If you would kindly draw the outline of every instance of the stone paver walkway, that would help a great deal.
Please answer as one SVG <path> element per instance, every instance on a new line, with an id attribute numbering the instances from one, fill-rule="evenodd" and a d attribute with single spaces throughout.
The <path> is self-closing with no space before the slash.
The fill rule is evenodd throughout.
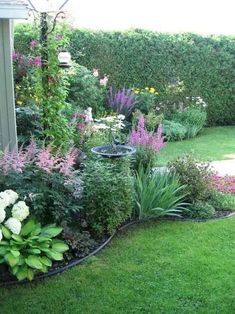
<path id="1" fill-rule="evenodd" d="M 227 160 L 215 161 L 211 162 L 210 164 L 214 170 L 218 173 L 218 175 L 224 176 L 226 175 L 231 176 L 235 176 L 235 159 L 229 159 L 231 160 Z"/>

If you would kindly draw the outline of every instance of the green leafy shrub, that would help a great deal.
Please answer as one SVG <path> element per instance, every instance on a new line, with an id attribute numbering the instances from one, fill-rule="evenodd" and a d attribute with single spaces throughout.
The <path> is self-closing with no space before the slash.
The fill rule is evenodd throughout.
<path id="1" fill-rule="evenodd" d="M 70 85 L 69 92 L 67 100 L 72 104 L 74 108 L 79 109 L 86 109 L 89 107 L 91 107 L 94 113 L 97 114 L 105 110 L 104 106 L 105 100 L 105 89 L 100 87 L 99 80 L 93 74 L 92 72 L 85 67 L 74 63 L 72 69 L 70 70 L 69 81 Z"/>
<path id="2" fill-rule="evenodd" d="M 179 215 L 185 208 L 187 204 L 182 201 L 185 199 L 185 187 L 181 185 L 181 184 L 176 176 L 167 171 L 156 171 L 152 172 L 149 167 L 146 171 L 143 167 L 140 167 L 138 172 L 136 172 L 135 183 L 135 199 L 137 210 L 137 217 L 140 219 L 163 216 L 170 215 Z"/>
<path id="3" fill-rule="evenodd" d="M 186 129 L 186 134 L 184 135 L 188 138 L 192 138 L 196 136 L 202 129 L 205 126 L 207 118 L 207 114 L 205 110 L 200 108 L 190 107 L 188 107 L 181 111 L 179 111 L 173 115 L 173 120 L 178 122 L 182 124 Z"/>
<path id="4" fill-rule="evenodd" d="M 54 224 L 41 227 L 41 224 L 30 219 L 22 228 L 19 235 L 13 233 L 6 227 L 2 226 L 3 239 L 0 243 L 0 263 L 7 263 L 12 274 L 16 276 L 18 280 L 25 280 L 23 279 L 33 280 L 35 274 L 41 272 L 46 273 L 52 265 L 52 261 L 59 261 L 63 259 L 63 253 L 69 249 L 68 245 L 62 241 L 54 238 L 61 233 L 62 229 Z"/>
<path id="5" fill-rule="evenodd" d="M 150 111 L 155 110 L 157 99 L 157 97 L 158 93 L 154 87 L 147 87 L 140 89 L 138 88 L 134 89 L 134 92 L 136 96 L 136 103 L 135 108 L 139 109 L 142 113 L 147 115 L 149 112 Z"/>
<path id="6" fill-rule="evenodd" d="M 123 158 L 121 159 L 111 160 L 107 159 L 97 160 L 91 160 L 86 163 L 83 176 L 83 181 L 84 183 L 82 200 L 83 212 L 89 228 L 93 234 L 98 235 L 110 234 L 115 229 L 122 223 L 131 216 L 133 204 L 133 184 L 130 169 L 129 161 Z"/>
<path id="7" fill-rule="evenodd" d="M 215 209 L 218 210 L 235 209 L 235 196 L 231 194 L 227 193 L 220 192 L 215 190 L 214 189 L 211 193 L 209 200 L 210 204 L 212 204 Z"/>
<path id="8" fill-rule="evenodd" d="M 195 158 L 191 155 L 187 155 L 180 156 L 168 163 L 170 170 L 174 172 L 179 178 L 181 184 L 186 186 L 185 191 L 186 189 L 187 195 L 187 199 L 192 203 L 199 200 L 205 201 L 209 198 L 212 188 L 212 177 L 213 173 L 210 169 L 210 165 L 206 163 L 200 161 Z"/>
<path id="9" fill-rule="evenodd" d="M 151 110 L 147 113 L 149 114 L 144 115 L 145 122 L 145 126 L 146 128 L 149 132 L 154 131 L 155 131 L 160 124 L 162 124 L 164 116 L 162 115 L 164 114 L 158 114 L 156 111 L 152 110 Z M 133 112 L 132 117 L 132 128 L 134 128 L 137 126 L 140 116 L 144 114 L 138 109 L 137 109 Z"/>
<path id="10" fill-rule="evenodd" d="M 187 129 L 185 126 L 178 122 L 171 120 L 164 120 L 164 134 L 167 140 L 170 141 L 180 141 L 186 138 Z"/>
<path id="11" fill-rule="evenodd" d="M 210 204 L 208 202 L 202 201 L 199 200 L 199 201 L 194 202 L 190 207 L 188 212 L 190 216 L 190 217 L 194 218 L 205 219 L 211 218 L 214 216 L 215 212 L 215 208 Z"/>

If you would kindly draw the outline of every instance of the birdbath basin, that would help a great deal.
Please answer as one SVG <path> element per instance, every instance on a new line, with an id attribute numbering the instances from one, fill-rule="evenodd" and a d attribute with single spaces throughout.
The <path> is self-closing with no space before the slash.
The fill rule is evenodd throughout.
<path id="1" fill-rule="evenodd" d="M 103 145 L 94 147 L 90 150 L 95 154 L 103 157 L 110 158 L 118 158 L 128 156 L 134 154 L 136 151 L 136 149 L 130 146 L 126 145 L 113 145 L 109 144 L 107 145 Z"/>

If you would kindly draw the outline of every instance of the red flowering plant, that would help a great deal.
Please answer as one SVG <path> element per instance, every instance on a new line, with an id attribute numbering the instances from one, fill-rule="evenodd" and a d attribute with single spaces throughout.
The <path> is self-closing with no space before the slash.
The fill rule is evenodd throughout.
<path id="1" fill-rule="evenodd" d="M 138 122 L 137 128 L 132 130 L 129 138 L 130 144 L 137 147 L 136 158 L 136 163 L 135 167 L 138 169 L 140 163 L 146 168 L 150 166 L 151 167 L 153 166 L 157 155 L 160 151 L 165 145 L 163 134 L 162 124 L 160 124 L 156 132 L 148 132 L 145 127 L 145 120 L 143 115 L 141 115 Z"/>
<path id="2" fill-rule="evenodd" d="M 60 223 L 63 221 L 70 221 L 73 213 L 79 209 L 79 200 L 81 192 L 81 184 L 78 172 L 75 168 L 77 161 L 81 155 L 81 151 L 72 147 L 67 153 L 63 155 L 58 151 L 53 154 L 50 146 L 40 147 L 33 141 L 27 147 L 19 149 L 19 151 L 9 151 L 7 148 L 0 156 L 0 190 L 8 189 L 13 189 L 20 195 L 26 195 L 26 201 L 30 207 L 33 216 L 43 223 L 53 222 Z"/>

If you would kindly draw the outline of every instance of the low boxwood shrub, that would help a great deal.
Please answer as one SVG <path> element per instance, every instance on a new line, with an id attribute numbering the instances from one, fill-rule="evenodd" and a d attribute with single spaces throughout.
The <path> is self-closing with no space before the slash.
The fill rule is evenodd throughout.
<path id="1" fill-rule="evenodd" d="M 87 222 L 89 230 L 96 236 L 101 236 L 110 233 L 131 216 L 133 205 L 133 182 L 130 170 L 130 165 L 129 160 L 123 158 L 111 160 L 107 159 L 92 160 L 88 160 L 85 166 L 82 180 L 84 182 L 82 199 L 83 213 Z"/>

